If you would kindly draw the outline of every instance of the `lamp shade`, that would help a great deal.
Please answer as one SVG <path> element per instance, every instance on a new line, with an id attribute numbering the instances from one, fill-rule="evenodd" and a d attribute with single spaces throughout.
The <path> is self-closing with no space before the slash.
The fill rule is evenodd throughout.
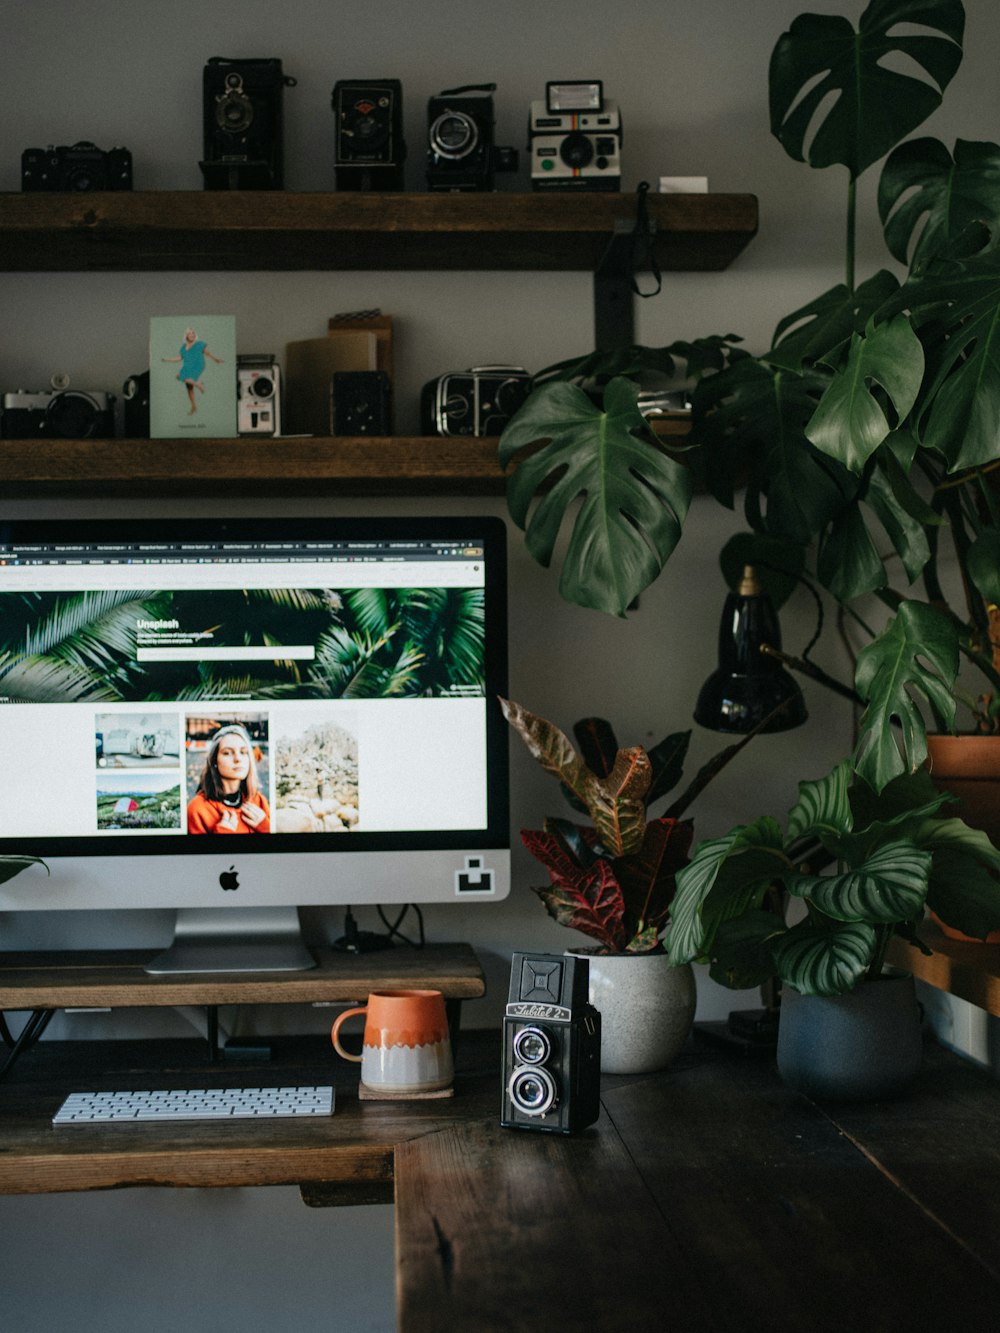
<path id="1" fill-rule="evenodd" d="M 700 725 L 719 732 L 746 734 L 769 718 L 761 730 L 768 733 L 788 730 L 803 724 L 807 718 L 805 702 L 798 684 L 777 659 L 760 651 L 764 645 L 781 650 L 780 624 L 771 599 L 763 589 L 752 566 L 746 566 L 738 589 L 727 596 L 720 625 L 718 644 L 718 666 L 701 688 L 694 714 L 695 721 Z"/>

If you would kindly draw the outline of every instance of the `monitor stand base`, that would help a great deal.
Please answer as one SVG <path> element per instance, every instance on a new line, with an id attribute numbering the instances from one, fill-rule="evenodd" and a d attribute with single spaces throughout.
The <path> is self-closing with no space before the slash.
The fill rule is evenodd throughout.
<path id="1" fill-rule="evenodd" d="M 145 972 L 155 975 L 192 973 L 277 972 L 301 971 L 314 968 L 317 963 L 302 941 L 298 909 L 291 907 L 234 909 L 182 908 L 177 911 L 173 944 L 145 965 Z"/>

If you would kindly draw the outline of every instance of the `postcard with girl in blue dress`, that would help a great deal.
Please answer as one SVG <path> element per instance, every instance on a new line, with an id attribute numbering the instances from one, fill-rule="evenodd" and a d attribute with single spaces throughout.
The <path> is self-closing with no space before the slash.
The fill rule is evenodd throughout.
<path id="1" fill-rule="evenodd" d="M 196 435 L 205 438 L 224 438 L 237 436 L 236 341 L 234 316 L 177 316 L 173 317 L 153 317 L 150 322 L 150 433 L 152 438 L 173 438 Z"/>

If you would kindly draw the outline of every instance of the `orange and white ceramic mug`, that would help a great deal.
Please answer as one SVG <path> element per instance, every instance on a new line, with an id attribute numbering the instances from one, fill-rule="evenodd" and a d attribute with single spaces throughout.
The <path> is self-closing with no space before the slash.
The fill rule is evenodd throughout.
<path id="1" fill-rule="evenodd" d="M 443 993 L 435 990 L 400 989 L 371 991 L 366 1005 L 349 1009 L 339 1015 L 332 1026 L 332 1042 L 337 1052 L 345 1059 L 361 1063 L 361 1081 L 371 1090 L 393 1094 L 437 1091 L 449 1088 L 453 1081 L 453 1063 Z M 360 1014 L 366 1014 L 362 1053 L 359 1057 L 344 1050 L 340 1043 L 340 1028 L 347 1019 Z"/>

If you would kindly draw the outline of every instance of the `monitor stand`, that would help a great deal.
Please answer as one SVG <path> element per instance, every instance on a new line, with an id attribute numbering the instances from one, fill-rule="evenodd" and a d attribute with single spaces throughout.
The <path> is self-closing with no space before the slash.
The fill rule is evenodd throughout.
<path id="1" fill-rule="evenodd" d="M 317 963 L 302 941 L 298 909 L 293 907 L 235 909 L 181 908 L 177 910 L 173 943 L 144 966 L 145 972 L 153 974 L 240 972 L 284 972 L 309 970 Z"/>

